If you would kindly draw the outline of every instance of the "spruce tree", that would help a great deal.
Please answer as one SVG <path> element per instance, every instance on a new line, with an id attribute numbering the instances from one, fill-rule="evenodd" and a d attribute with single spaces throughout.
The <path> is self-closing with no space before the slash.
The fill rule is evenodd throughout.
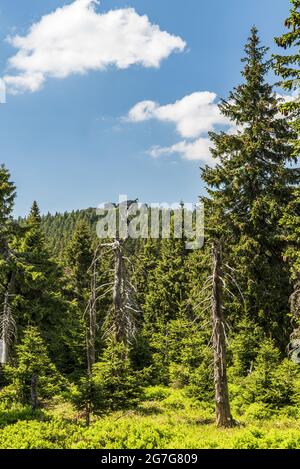
<path id="1" fill-rule="evenodd" d="M 299 158 L 300 150 L 300 98 L 299 94 L 300 78 L 300 0 L 291 0 L 292 7 L 290 11 L 290 15 L 285 22 L 285 26 L 288 31 L 280 37 L 275 38 L 277 45 L 285 50 L 291 50 L 288 54 L 275 56 L 275 70 L 282 80 L 280 84 L 282 88 L 294 94 L 294 98 L 283 104 L 282 109 L 284 113 L 289 119 L 290 123 L 296 134 L 297 138 L 291 142 L 293 149 L 293 154 L 296 159 Z M 281 222 L 283 238 L 287 245 L 285 256 L 290 266 L 292 278 L 294 285 L 294 291 L 290 299 L 291 312 L 299 321 L 300 313 L 300 190 L 299 183 L 293 194 L 293 198 L 285 208 Z M 292 339 L 299 338 L 300 334 L 300 327 L 293 332 Z M 298 170 L 298 176 L 300 176 L 299 168 Z"/>
<path id="2" fill-rule="evenodd" d="M 14 185 L 11 181 L 9 172 L 2 164 L 0 167 L 0 302 L 1 306 L 0 313 L 0 328 L 1 350 L 0 363 L 8 363 L 10 354 L 15 331 L 15 322 L 11 305 L 15 287 L 16 261 L 14 254 L 10 247 L 10 243 L 15 232 L 16 225 L 14 223 L 12 213 L 16 194 Z"/>
<path id="3" fill-rule="evenodd" d="M 31 404 L 32 410 L 35 410 L 41 403 L 41 399 L 48 399 L 54 396 L 61 388 L 63 381 L 57 370 L 49 357 L 47 348 L 37 328 L 32 326 L 26 328 L 22 342 L 16 349 L 16 356 L 17 366 L 8 368 L 7 372 L 10 377 L 13 386 L 21 403 L 26 404 Z"/>
<path id="4" fill-rule="evenodd" d="M 87 223 L 83 221 L 79 221 L 76 226 L 74 233 L 66 250 L 66 260 L 68 271 L 70 272 L 71 282 L 77 297 L 78 298 L 83 298 L 86 291 L 89 285 L 89 276 L 88 271 L 93 258 L 93 245 L 92 241 L 91 230 Z"/>
<path id="5" fill-rule="evenodd" d="M 221 112 L 237 126 L 236 131 L 227 134 L 223 132 L 210 134 L 214 147 L 211 151 L 218 164 L 213 168 L 206 166 L 201 174 L 208 187 L 209 198 L 203 198 L 210 216 L 208 233 L 225 240 L 225 259 L 236 269 L 235 276 L 243 291 L 247 313 L 270 334 L 274 335 L 278 341 L 285 345 L 286 334 L 289 323 L 287 315 L 290 290 L 289 279 L 286 267 L 282 260 L 283 244 L 279 237 L 279 221 L 282 215 L 282 210 L 291 199 L 292 192 L 297 180 L 297 173 L 286 165 L 294 160 L 293 151 L 288 142 L 294 138 L 294 134 L 285 117 L 280 114 L 280 102 L 266 78 L 271 66 L 270 61 L 265 59 L 268 49 L 261 46 L 257 30 L 254 26 L 245 48 L 244 68 L 242 74 L 245 81 L 231 92 L 227 101 L 223 100 L 220 106 Z M 244 308 L 241 307 L 236 312 L 239 316 Z"/>
<path id="6" fill-rule="evenodd" d="M 295 158 L 298 158 L 300 154 L 300 99 L 299 95 L 300 77 L 300 0 L 291 0 L 292 7 L 290 12 L 290 16 L 286 19 L 285 26 L 288 31 L 280 37 L 275 38 L 277 45 L 285 50 L 291 50 L 289 54 L 275 56 L 275 70 L 282 79 L 280 85 L 283 89 L 294 93 L 294 99 L 290 100 L 282 105 L 283 111 L 290 121 L 290 123 L 298 137 L 291 142 Z M 283 233 L 288 245 L 286 253 L 286 256 L 290 263 L 293 279 L 298 279 L 300 282 L 300 190 L 297 186 L 292 200 L 286 207 L 282 221 Z"/>
<path id="7" fill-rule="evenodd" d="M 7 245 L 9 240 L 11 236 L 13 224 L 13 218 L 12 213 L 14 205 L 14 201 L 16 196 L 15 186 L 11 181 L 9 172 L 3 164 L 0 167 L 0 253 L 3 257 L 7 252 Z"/>
<path id="8" fill-rule="evenodd" d="M 149 273 L 148 290 L 145 296 L 144 313 L 144 332 L 145 336 L 148 340 L 153 353 L 153 363 L 157 379 L 166 384 L 169 382 L 169 369 L 172 352 L 169 347 L 169 331 L 172 321 L 185 318 L 187 297 L 187 278 L 186 261 L 187 255 L 184 239 L 171 239 L 162 239 L 160 246 L 160 257 L 155 268 Z"/>
<path id="9" fill-rule="evenodd" d="M 51 257 L 46 246 L 44 235 L 41 228 L 41 216 L 36 202 L 34 202 L 31 210 L 22 227 L 21 235 L 15 237 L 12 245 L 17 255 L 17 271 L 15 287 L 16 293 L 13 306 L 16 313 L 16 321 L 19 332 L 22 337 L 22 330 L 29 325 L 37 326 L 43 337 L 47 342 L 50 352 L 58 361 L 63 359 L 63 336 L 64 332 L 63 325 L 68 305 L 63 296 L 62 270 L 58 265 Z"/>
<path id="10" fill-rule="evenodd" d="M 186 298 L 186 285 L 187 275 L 185 262 L 187 255 L 184 240 L 174 239 L 166 239 L 161 241 L 161 247 L 160 258 L 149 276 L 148 292 L 145 299 L 145 325 L 151 329 L 166 325 L 168 321 L 178 318 L 184 310 Z"/>
<path id="11" fill-rule="evenodd" d="M 85 221 L 79 220 L 75 226 L 74 232 L 69 242 L 66 246 L 65 255 L 65 274 L 67 282 L 67 294 L 72 306 L 72 311 L 69 315 L 69 329 L 66 334 L 69 349 L 75 363 L 75 367 L 82 370 L 86 368 L 86 323 L 85 312 L 88 301 L 91 274 L 89 270 L 93 257 L 91 230 Z"/>

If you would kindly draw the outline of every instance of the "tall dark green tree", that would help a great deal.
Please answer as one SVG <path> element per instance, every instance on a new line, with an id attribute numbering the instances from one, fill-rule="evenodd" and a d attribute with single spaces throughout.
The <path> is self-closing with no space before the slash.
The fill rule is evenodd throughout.
<path id="1" fill-rule="evenodd" d="M 285 26 L 287 30 L 281 37 L 275 38 L 276 44 L 287 52 L 283 55 L 275 55 L 275 70 L 282 80 L 280 84 L 282 88 L 294 94 L 293 99 L 283 104 L 282 109 L 284 113 L 289 119 L 290 123 L 294 130 L 297 138 L 291 142 L 293 149 L 294 158 L 299 158 L 300 152 L 300 98 L 299 94 L 300 80 L 300 0 L 291 0 L 291 5 L 290 15 L 285 22 Z M 299 183 L 293 194 L 293 198 L 285 208 L 281 222 L 283 237 L 287 244 L 285 255 L 290 266 L 292 278 L 294 285 L 294 291 L 290 298 L 291 312 L 299 321 L 300 313 L 300 190 Z M 300 334 L 300 328 L 293 331 L 293 336 L 299 338 Z"/>
<path id="2" fill-rule="evenodd" d="M 144 311 L 145 321 L 150 329 L 166 325 L 169 320 L 176 319 L 185 309 L 187 272 L 185 263 L 187 255 L 184 240 L 174 239 L 166 239 L 161 241 L 161 247 L 160 258 L 149 276 L 148 292 L 145 299 Z"/>
<path id="3" fill-rule="evenodd" d="M 223 100 L 219 109 L 237 128 L 235 132 L 227 134 L 223 132 L 210 134 L 214 147 L 211 151 L 218 164 L 213 168 L 207 167 L 203 170 L 202 176 L 208 187 L 209 198 L 204 199 L 211 214 L 210 224 L 213 228 L 211 233 L 225 239 L 225 260 L 236 269 L 235 276 L 244 293 L 245 304 L 248 315 L 264 328 L 266 333 L 274 336 L 283 346 L 286 342 L 289 321 L 287 316 L 290 291 L 289 278 L 286 266 L 282 260 L 283 244 L 279 236 L 279 223 L 283 208 L 290 202 L 297 179 L 297 173 L 286 164 L 294 161 L 293 149 L 289 143 L 295 136 L 286 119 L 280 112 L 280 103 L 272 87 L 266 80 L 271 64 L 266 58 L 268 49 L 260 45 L 260 41 L 257 30 L 254 26 L 245 48 L 244 68 L 242 74 L 245 81 L 231 92 L 227 101 Z M 244 307 L 237 305 L 236 315 L 240 315 Z"/>
<path id="4" fill-rule="evenodd" d="M 7 246 L 8 242 L 11 237 L 13 224 L 13 217 L 12 213 L 14 205 L 14 202 L 16 195 L 15 187 L 13 183 L 10 179 L 10 174 L 3 164 L 0 167 L 0 254 L 3 255 L 7 252 Z"/>
<path id="5" fill-rule="evenodd" d="M 91 277 L 90 267 L 93 259 L 93 250 L 91 232 L 90 226 L 83 220 L 79 220 L 75 226 L 74 232 L 66 248 L 65 263 L 65 271 L 68 287 L 68 297 L 73 306 L 72 313 L 69 318 L 68 344 L 71 350 L 77 367 L 83 371 L 86 367 L 86 322 L 85 311 L 87 306 L 88 300 Z"/>
<path id="6" fill-rule="evenodd" d="M 32 410 L 36 410 L 37 407 L 41 405 L 43 399 L 49 399 L 61 390 L 63 384 L 63 380 L 49 356 L 47 348 L 37 328 L 29 325 L 25 330 L 23 339 L 21 344 L 17 346 L 17 350 L 16 357 L 17 363 L 16 367 L 9 367 L 7 370 L 18 398 L 24 404 L 31 404 Z"/>
<path id="7" fill-rule="evenodd" d="M 10 244 L 15 230 L 15 226 L 12 213 L 16 194 L 14 185 L 11 181 L 9 172 L 2 164 L 0 167 L 0 302 L 1 306 L 0 311 L 0 324 L 2 351 L 0 359 L 1 363 L 7 363 L 10 355 L 10 350 L 14 336 L 15 324 L 11 306 L 12 300 L 12 295 L 14 294 L 15 282 L 16 260 L 14 255 L 10 248 Z"/>
<path id="8" fill-rule="evenodd" d="M 283 55 L 275 55 L 275 69 L 277 73 L 282 79 L 280 84 L 283 89 L 294 93 L 294 99 L 290 100 L 282 105 L 283 112 L 289 117 L 290 123 L 298 137 L 291 142 L 293 149 L 295 158 L 298 158 L 300 154 L 300 99 L 299 95 L 300 79 L 300 0 L 291 0 L 291 5 L 290 16 L 286 19 L 285 24 L 287 31 L 281 37 L 275 38 L 277 45 L 286 51 L 291 51 Z M 291 265 L 292 275 L 294 279 L 300 279 L 300 190 L 298 186 L 294 193 L 293 199 L 287 206 L 282 221 L 282 225 L 285 239 L 288 244 L 286 255 Z"/>
<path id="9" fill-rule="evenodd" d="M 88 270 L 91 264 L 93 257 L 93 246 L 91 232 L 91 227 L 86 222 L 81 220 L 76 226 L 74 233 L 66 250 L 66 261 L 68 270 L 70 274 L 72 285 L 74 288 L 77 297 L 83 297 L 85 292 L 89 285 L 89 277 Z"/>
<path id="10" fill-rule="evenodd" d="M 144 333 L 148 340 L 153 353 L 153 364 L 156 371 L 157 379 L 165 384 L 169 382 L 169 369 L 172 352 L 169 347 L 170 343 L 169 338 L 171 322 L 176 320 L 185 318 L 187 297 L 187 276 L 186 263 L 187 253 L 184 239 L 162 239 L 160 246 L 160 256 L 154 269 L 150 272 L 148 282 L 148 290 L 145 296 L 144 311 Z"/>
<path id="11" fill-rule="evenodd" d="M 51 258 L 45 243 L 44 235 L 41 229 L 41 216 L 36 202 L 34 202 L 31 210 L 22 227 L 21 233 L 15 237 L 12 245 L 17 257 L 17 271 L 15 281 L 15 294 L 13 305 L 16 315 L 16 319 L 19 335 L 22 336 L 22 330 L 29 325 L 37 326 L 43 337 L 47 342 L 51 354 L 58 360 L 63 358 L 63 342 L 62 338 L 64 321 L 67 309 L 67 303 L 63 297 L 62 269 L 59 266 L 56 261 Z"/>

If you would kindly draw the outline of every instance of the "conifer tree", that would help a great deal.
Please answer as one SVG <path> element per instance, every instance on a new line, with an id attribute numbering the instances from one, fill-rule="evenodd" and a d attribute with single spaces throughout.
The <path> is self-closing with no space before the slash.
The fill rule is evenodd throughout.
<path id="1" fill-rule="evenodd" d="M 15 188 L 14 184 L 10 181 L 10 174 L 3 164 L 0 167 L 0 252 L 1 256 L 7 255 L 7 246 L 13 230 L 13 218 L 12 213 L 14 205 L 14 201 L 16 196 Z"/>
<path id="2" fill-rule="evenodd" d="M 211 215 L 209 222 L 216 237 L 225 239 L 225 255 L 230 264 L 237 269 L 236 274 L 244 294 L 246 310 L 253 319 L 264 327 L 266 332 L 275 336 L 278 341 L 285 341 L 288 326 L 287 309 L 290 288 L 287 270 L 282 260 L 283 244 L 279 238 L 279 221 L 282 215 L 282 209 L 291 199 L 292 192 L 297 180 L 297 173 L 292 169 L 287 167 L 287 163 L 294 161 L 293 151 L 288 142 L 294 138 L 294 134 L 285 117 L 280 114 L 280 102 L 265 78 L 270 68 L 270 61 L 266 60 L 267 48 L 261 46 L 257 30 L 254 26 L 245 48 L 244 69 L 242 73 L 245 81 L 231 92 L 227 101 L 223 100 L 219 109 L 237 128 L 235 132 L 227 134 L 223 132 L 210 134 L 214 147 L 211 151 L 218 164 L 213 168 L 205 167 L 202 176 L 208 187 L 209 198 L 203 198 Z"/>
<path id="3" fill-rule="evenodd" d="M 137 285 L 137 289 L 138 301 L 143 312 L 143 310 L 146 296 L 149 290 L 149 279 L 153 272 L 157 266 L 159 260 L 160 254 L 160 247 L 159 240 L 150 237 L 142 243 L 138 250 L 136 258 L 136 264 L 134 272 L 134 279 Z"/>
<path id="4" fill-rule="evenodd" d="M 8 371 L 14 387 L 20 400 L 24 404 L 31 404 L 32 410 L 35 410 L 41 404 L 40 399 L 53 397 L 59 391 L 63 381 L 49 357 L 47 348 L 37 328 L 30 325 L 25 331 L 23 340 L 21 344 L 17 346 L 17 352 L 16 354 L 17 364 L 16 368 L 11 367 Z"/>
<path id="5" fill-rule="evenodd" d="M 0 167 L 0 302 L 1 306 L 0 313 L 1 349 L 0 363 L 7 363 L 9 360 L 10 351 L 15 329 L 15 321 L 13 316 L 11 304 L 15 286 L 15 257 L 12 252 L 9 245 L 15 230 L 12 213 L 16 194 L 14 185 L 10 180 L 10 173 L 2 164 Z"/>
<path id="6" fill-rule="evenodd" d="M 79 221 L 76 226 L 74 233 L 66 250 L 66 263 L 71 275 L 71 282 L 75 290 L 77 297 L 81 298 L 84 297 L 84 293 L 89 284 L 89 279 L 88 270 L 91 264 L 93 257 L 93 249 L 91 233 L 91 229 L 85 221 Z"/>
<path id="7" fill-rule="evenodd" d="M 275 56 L 275 69 L 278 75 L 282 77 L 281 87 L 289 92 L 295 92 L 294 99 L 290 100 L 282 105 L 283 112 L 289 117 L 291 125 L 294 129 L 298 137 L 292 141 L 295 159 L 300 156 L 300 98 L 299 94 L 300 80 L 300 0 L 291 0 L 292 7 L 289 16 L 284 23 L 288 31 L 280 37 L 275 38 L 277 45 L 285 50 L 292 49 L 289 54 Z M 288 248 L 286 254 L 291 264 L 293 278 L 297 278 L 300 274 L 300 192 L 299 187 L 294 192 L 294 198 L 286 208 L 282 223 L 286 239 L 288 243 Z"/>
<path id="8" fill-rule="evenodd" d="M 185 262 L 187 254 L 185 247 L 185 241 L 182 239 L 166 239 L 161 242 L 160 260 L 159 258 L 157 265 L 149 277 L 148 292 L 145 299 L 145 320 L 147 327 L 156 329 L 165 326 L 167 322 L 178 317 L 185 310 L 186 292 L 186 285 L 187 275 Z"/>
<path id="9" fill-rule="evenodd" d="M 276 44 L 287 52 L 288 48 L 291 52 L 282 56 L 280 55 L 275 55 L 275 70 L 282 79 L 280 84 L 283 89 L 294 93 L 294 99 L 290 100 L 282 105 L 282 109 L 285 115 L 289 118 L 290 124 L 293 128 L 297 137 L 291 143 L 293 147 L 293 153 L 295 158 L 299 158 L 300 152 L 300 97 L 299 93 L 300 81 L 300 0 L 291 0 L 291 6 L 290 15 L 285 22 L 285 26 L 288 31 L 280 37 L 275 38 Z M 299 183 L 293 194 L 293 198 L 285 208 L 281 222 L 283 237 L 287 244 L 285 255 L 289 263 L 291 270 L 292 278 L 295 284 L 293 293 L 290 300 L 292 314 L 296 317 L 300 318 L 300 190 Z M 300 328 L 293 334 L 299 337 L 300 333 Z M 300 178 L 300 172 L 298 168 L 298 174 Z"/>
<path id="10" fill-rule="evenodd" d="M 166 384 L 169 382 L 169 369 L 171 356 L 172 352 L 169 347 L 170 344 L 168 339 L 170 323 L 178 319 L 184 319 L 186 312 L 187 288 L 187 281 L 186 260 L 187 254 L 184 240 L 171 238 L 162 240 L 160 246 L 160 257 L 155 268 L 149 273 L 148 290 L 145 296 L 144 313 L 144 333 L 148 340 L 153 352 L 154 366 L 158 380 Z"/>
<path id="11" fill-rule="evenodd" d="M 93 259 L 93 247 L 90 227 L 83 219 L 77 221 L 73 235 L 66 248 L 66 254 L 65 258 L 66 267 L 65 271 L 68 282 L 68 295 L 74 307 L 73 312 L 69 319 L 71 328 L 67 334 L 70 349 L 73 350 L 74 358 L 79 366 L 86 368 L 86 334 L 87 327 L 85 313 L 88 301 L 90 281 L 91 281 L 91 273 L 89 269 Z"/>
<path id="12" fill-rule="evenodd" d="M 22 337 L 22 330 L 29 325 L 33 325 L 38 327 L 43 336 L 47 341 L 51 353 L 58 360 L 63 358 L 63 343 L 62 336 L 64 331 L 62 327 L 67 308 L 67 304 L 63 297 L 62 271 L 58 265 L 51 257 L 46 247 L 44 234 L 41 229 L 41 216 L 36 202 L 34 202 L 31 210 L 23 225 L 20 235 L 15 237 L 12 245 L 17 255 L 17 271 L 15 288 L 16 292 L 13 306 L 16 312 L 16 320 L 19 331 Z"/>

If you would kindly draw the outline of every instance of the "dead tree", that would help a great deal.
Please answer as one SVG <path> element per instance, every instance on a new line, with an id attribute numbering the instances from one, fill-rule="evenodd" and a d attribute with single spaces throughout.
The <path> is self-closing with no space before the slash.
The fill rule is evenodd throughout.
<path id="1" fill-rule="evenodd" d="M 12 272 L 10 278 L 4 297 L 3 309 L 0 321 L 1 329 L 2 348 L 1 361 L 0 359 L 1 364 L 7 364 L 9 361 L 10 349 L 13 339 L 15 335 L 15 322 L 12 313 L 10 300 L 14 293 L 14 275 Z"/>
<path id="2" fill-rule="evenodd" d="M 122 251 L 122 246 L 123 242 L 118 240 L 114 249 L 114 275 L 113 298 L 113 306 L 114 310 L 113 317 L 113 326 L 115 338 L 117 342 L 122 342 L 124 333 L 122 325 L 123 293 L 123 286 L 124 282 L 125 270 L 124 259 Z"/>
<path id="3" fill-rule="evenodd" d="M 90 291 L 90 296 L 86 310 L 87 318 L 86 338 L 87 362 L 88 374 L 91 375 L 92 371 L 92 366 L 94 365 L 96 356 L 95 349 L 97 322 L 97 276 L 98 278 L 97 271 L 98 266 L 97 257 L 97 249 L 96 251 L 90 268 L 91 272 Z"/>
<path id="4" fill-rule="evenodd" d="M 126 266 L 126 261 L 129 262 L 125 255 L 124 248 L 124 240 L 119 240 L 117 238 L 113 246 L 114 258 L 114 274 L 113 297 L 113 311 L 111 321 L 113 334 L 116 342 L 122 342 L 129 346 L 136 333 L 137 316 L 140 312 L 135 301 L 135 287 L 131 284 Z"/>
<path id="5" fill-rule="evenodd" d="M 233 421 L 230 410 L 226 366 L 226 341 L 225 324 L 223 314 L 223 280 L 221 252 L 220 242 L 214 241 L 212 246 L 213 264 L 213 276 L 212 315 L 213 337 L 212 335 L 214 358 L 214 378 L 215 392 L 216 414 L 216 422 L 219 427 L 229 427 L 233 426 Z"/>

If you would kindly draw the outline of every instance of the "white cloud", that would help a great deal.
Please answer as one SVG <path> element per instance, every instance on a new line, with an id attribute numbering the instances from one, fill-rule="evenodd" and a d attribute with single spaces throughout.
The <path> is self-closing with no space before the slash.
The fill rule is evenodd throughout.
<path id="1" fill-rule="evenodd" d="M 205 163 L 212 165 L 217 162 L 212 158 L 209 148 L 212 147 L 212 143 L 209 138 L 200 138 L 193 141 L 182 141 L 169 147 L 154 147 L 147 153 L 154 158 L 157 158 L 163 155 L 179 154 L 182 158 L 191 161 L 200 160 Z"/>
<path id="2" fill-rule="evenodd" d="M 138 103 L 129 111 L 128 118 L 130 122 L 140 122 L 152 119 L 156 119 L 160 121 L 173 122 L 176 126 L 177 131 L 183 138 L 195 138 L 214 129 L 215 125 L 229 125 L 228 119 L 220 113 L 217 103 L 215 102 L 217 95 L 211 92 L 204 91 L 202 92 L 196 92 L 181 99 L 172 104 L 162 106 L 152 101 L 145 101 Z"/>
<path id="3" fill-rule="evenodd" d="M 246 128 L 244 124 L 238 125 L 222 115 L 216 101 L 217 95 L 212 92 L 204 91 L 193 93 L 174 103 L 162 106 L 154 101 L 143 101 L 136 104 L 129 112 L 126 120 L 134 123 L 147 121 L 151 119 L 155 119 L 162 122 L 171 122 L 175 124 L 177 133 L 185 139 L 173 145 L 165 147 L 154 146 L 147 152 L 151 157 L 156 158 L 165 155 L 179 154 L 184 159 L 192 161 L 198 160 L 211 165 L 217 164 L 217 160 L 212 158 L 210 150 L 213 146 L 207 134 L 210 131 L 214 131 L 217 125 L 221 125 L 226 128 L 226 132 L 232 135 L 242 131 Z M 282 100 L 282 102 L 287 102 L 295 100 L 297 96 L 277 94 L 277 98 Z M 283 117 L 279 112 L 278 117 Z"/>
<path id="4" fill-rule="evenodd" d="M 191 94 L 174 103 L 162 106 L 156 102 L 150 101 L 143 101 L 136 104 L 128 113 L 127 120 L 131 122 L 141 122 L 153 119 L 163 122 L 171 122 L 175 124 L 177 133 L 185 139 L 169 147 L 163 147 L 155 146 L 147 152 L 149 155 L 155 158 L 163 155 L 178 154 L 183 158 L 189 160 L 199 160 L 209 164 L 215 163 L 212 157 L 209 148 L 213 146 L 206 133 L 213 130 L 219 125 L 226 126 L 233 131 L 234 125 L 229 119 L 222 115 L 216 102 L 217 96 L 214 92 L 202 91 Z"/>
<path id="5" fill-rule="evenodd" d="M 183 51 L 186 45 L 181 38 L 160 30 L 159 26 L 151 24 L 147 16 L 140 16 L 133 8 L 117 9 L 101 14 L 96 11 L 97 0 L 76 0 L 69 4 L 57 9 L 53 12 L 42 17 L 39 22 L 32 25 L 26 36 L 15 36 L 8 38 L 11 45 L 18 49 L 17 53 L 9 59 L 8 66 L 17 72 L 3 77 L 11 92 L 37 91 L 48 77 L 63 78 L 76 73 L 85 73 L 91 70 L 102 70 L 111 65 L 123 70 L 135 64 L 147 67 L 159 67 L 162 60 L 168 57 L 172 52 Z"/>

